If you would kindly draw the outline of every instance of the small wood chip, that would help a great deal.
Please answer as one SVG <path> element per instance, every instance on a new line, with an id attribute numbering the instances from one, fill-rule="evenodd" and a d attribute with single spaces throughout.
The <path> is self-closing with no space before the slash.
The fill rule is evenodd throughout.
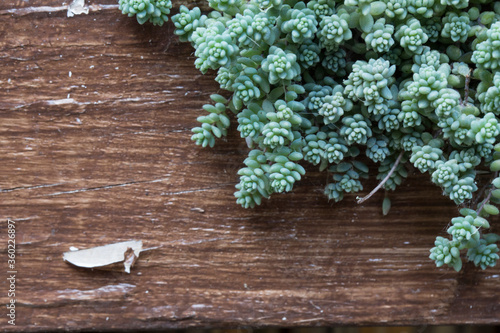
<path id="1" fill-rule="evenodd" d="M 69 4 L 67 13 L 67 17 L 72 17 L 76 15 L 84 14 L 88 14 L 89 12 L 89 7 L 85 5 L 85 0 L 73 0 L 73 2 Z"/>
<path id="2" fill-rule="evenodd" d="M 65 252 L 63 255 L 64 260 L 78 267 L 91 268 L 102 268 L 117 263 L 123 262 L 125 272 L 130 273 L 130 268 L 134 265 L 138 258 L 141 251 L 143 251 L 143 246 L 142 241 L 132 240 L 134 241 L 129 241 L 116 243 L 82 250 Z"/>

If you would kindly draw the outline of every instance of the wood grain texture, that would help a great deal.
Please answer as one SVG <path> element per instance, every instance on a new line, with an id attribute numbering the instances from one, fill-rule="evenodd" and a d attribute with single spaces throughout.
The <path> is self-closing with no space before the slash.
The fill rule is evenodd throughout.
<path id="1" fill-rule="evenodd" d="M 91 1 L 89 14 L 67 18 L 65 2 L 35 0 L 0 2 L 0 219 L 2 227 L 2 272 L 6 272 L 6 219 L 17 221 L 17 327 L 8 326 L 3 311 L 1 329 L 8 331 L 143 329 L 227 326 L 294 326 L 389 324 L 500 324 L 500 268 L 479 270 L 468 264 L 460 274 L 445 268 L 437 269 L 427 257 L 436 235 L 445 235 L 446 223 L 457 211 L 424 176 L 414 174 L 393 196 L 393 207 L 388 217 L 381 217 L 381 192 L 359 207 L 351 195 L 340 204 L 330 204 L 322 194 L 327 178 L 312 168 L 291 194 L 277 195 L 255 210 L 244 210 L 235 204 L 233 194 L 238 178 L 236 174 L 248 150 L 234 129 L 212 149 L 200 149 L 190 141 L 190 132 L 210 94 L 218 90 L 212 74 L 202 75 L 194 68 L 191 45 L 177 43 L 171 23 L 161 28 L 140 25 L 119 13 L 115 1 Z M 141 239 L 147 247 L 161 246 L 140 259 L 130 275 L 121 272 L 78 269 L 65 263 L 61 255 L 72 246 L 84 248 L 132 239 Z M 7 281 L 1 276 L 0 302 L 7 303 Z M 372 180 L 367 183 L 365 193 L 377 184 Z"/>

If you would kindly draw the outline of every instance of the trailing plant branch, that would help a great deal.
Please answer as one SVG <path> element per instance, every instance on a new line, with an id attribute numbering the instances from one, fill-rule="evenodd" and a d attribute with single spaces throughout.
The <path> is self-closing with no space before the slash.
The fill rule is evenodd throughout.
<path id="1" fill-rule="evenodd" d="M 381 189 L 384 184 L 388 181 L 396 169 L 402 158 L 405 151 L 401 151 L 396 160 L 393 166 L 387 175 L 370 193 L 364 197 L 360 198 L 357 200 L 357 204 L 361 204 L 367 200 L 372 196 L 380 189 Z"/>
<path id="2" fill-rule="evenodd" d="M 491 197 L 494 190 L 495 190 L 495 186 L 491 184 L 491 188 L 490 188 L 486 197 L 481 203 L 476 212 L 477 215 L 480 215 L 485 206 L 489 201 Z M 497 170 L 494 174 L 494 175 L 495 180 L 498 176 L 499 172 Z"/>

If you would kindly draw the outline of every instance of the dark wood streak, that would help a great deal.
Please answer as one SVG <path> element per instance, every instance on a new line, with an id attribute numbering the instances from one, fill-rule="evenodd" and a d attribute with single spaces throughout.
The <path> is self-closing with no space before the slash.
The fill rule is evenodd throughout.
<path id="1" fill-rule="evenodd" d="M 233 195 L 239 169 L 248 150 L 234 129 L 212 149 L 200 149 L 190 141 L 190 132 L 210 94 L 218 91 L 213 72 L 203 76 L 193 67 L 194 57 L 190 45 L 177 43 L 171 23 L 161 28 L 140 25 L 111 7 L 115 1 L 92 2 L 90 14 L 67 18 L 65 10 L 43 11 L 39 7 L 61 7 L 61 1 L 9 1 L 0 3 L 0 210 L 2 229 L 8 217 L 17 221 L 17 327 L 2 325 L 3 330 L 149 329 L 221 326 L 289 326 L 391 324 L 500 324 L 500 268 L 481 271 L 468 264 L 461 274 L 446 268 L 437 269 L 427 257 L 436 235 L 445 235 L 446 224 L 458 212 L 424 176 L 416 174 L 393 195 L 393 209 L 385 219 L 381 213 L 382 192 L 358 207 L 353 196 L 347 196 L 342 204 L 330 204 L 321 193 L 327 178 L 312 168 L 291 194 L 277 195 L 253 211 L 237 207 Z M 140 258 L 130 275 L 117 271 L 82 270 L 64 263 L 61 254 L 71 246 L 83 248 L 132 239 L 142 239 L 146 247 L 162 246 L 146 257 Z M 364 195 L 377 184 L 373 179 L 366 184 Z M 8 303 L 6 292 L 0 292 L 1 303 Z M 2 290 L 7 291 L 7 280 L 0 278 Z M 1 246 L 2 254 L 7 252 L 5 240 Z"/>

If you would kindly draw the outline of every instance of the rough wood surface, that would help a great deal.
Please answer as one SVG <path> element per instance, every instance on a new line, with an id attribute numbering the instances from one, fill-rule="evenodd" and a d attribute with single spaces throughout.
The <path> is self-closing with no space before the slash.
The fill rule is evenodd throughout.
<path id="1" fill-rule="evenodd" d="M 57 330 L 175 328 L 221 326 L 304 326 L 319 325 L 500 323 L 500 268 L 481 271 L 467 264 L 463 272 L 435 268 L 427 256 L 436 235 L 444 235 L 447 222 L 457 211 L 424 176 L 415 175 L 393 195 L 393 209 L 388 217 L 381 217 L 381 192 L 358 208 L 352 195 L 341 204 L 330 204 L 321 193 L 327 178 L 311 169 L 292 194 L 277 195 L 256 210 L 245 210 L 235 205 L 233 195 L 238 170 L 248 149 L 234 130 L 213 149 L 202 149 L 190 142 L 190 129 L 209 95 L 218 90 L 212 75 L 202 76 L 194 67 L 191 46 L 176 42 L 170 23 L 162 28 L 143 26 L 120 14 L 113 0 L 92 1 L 89 14 L 67 18 L 66 4 L 56 0 L 14 1 L 0 2 L 0 215 L 2 230 L 2 272 L 6 272 L 6 219 L 17 220 L 17 327 L 8 326 L 2 311 L 2 330 Z M 79 269 L 64 263 L 61 255 L 71 247 L 85 248 L 132 239 L 142 240 L 146 247 L 161 246 L 137 262 L 130 275 L 120 272 Z M 8 303 L 6 278 L 1 276 L 0 303 Z M 367 190 L 377 183 L 370 181 Z"/>

